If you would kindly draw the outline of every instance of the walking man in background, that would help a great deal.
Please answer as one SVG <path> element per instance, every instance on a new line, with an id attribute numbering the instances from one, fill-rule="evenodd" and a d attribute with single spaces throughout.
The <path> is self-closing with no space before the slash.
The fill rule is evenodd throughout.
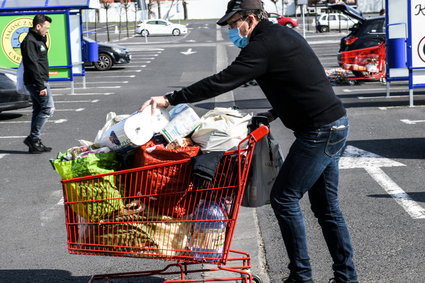
<path id="1" fill-rule="evenodd" d="M 33 105 L 30 135 L 24 140 L 24 144 L 29 147 L 29 152 L 36 154 L 46 152 L 50 152 L 52 148 L 44 145 L 41 140 L 41 131 L 48 119 L 54 113 L 54 103 L 48 82 L 49 79 L 48 48 L 46 44 L 47 38 L 47 34 L 49 30 L 52 19 L 46 15 L 38 14 L 33 18 L 33 26 L 29 31 L 27 35 L 21 44 L 21 51 L 24 68 L 24 84 L 30 93 Z"/>

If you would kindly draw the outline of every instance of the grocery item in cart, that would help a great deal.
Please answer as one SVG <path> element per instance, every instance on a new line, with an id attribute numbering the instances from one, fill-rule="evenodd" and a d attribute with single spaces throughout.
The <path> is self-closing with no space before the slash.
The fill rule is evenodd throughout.
<path id="1" fill-rule="evenodd" d="M 201 146 L 201 150 L 206 153 L 214 151 L 222 151 L 235 150 L 237 147 L 240 141 L 246 137 L 248 133 L 248 122 L 251 120 L 252 116 L 235 109 L 229 108 L 222 108 L 218 107 L 201 116 L 201 124 L 193 133 L 191 137 L 193 141 Z"/>
<path id="2" fill-rule="evenodd" d="M 179 138 L 188 136 L 200 123 L 200 118 L 196 113 L 189 105 L 185 104 L 178 104 L 173 108 L 169 111 L 169 115 L 170 121 L 161 131 L 161 132 L 168 142 L 172 142 Z"/>
<path id="3" fill-rule="evenodd" d="M 200 200 L 192 215 L 193 224 L 193 228 L 188 240 L 188 250 L 193 251 L 192 255 L 200 261 L 209 262 L 214 262 L 221 258 L 224 246 L 226 229 L 227 224 L 224 206 L 212 200 Z"/>
<path id="4" fill-rule="evenodd" d="M 191 212 L 188 209 L 189 203 L 183 201 L 186 195 L 190 192 L 191 188 L 189 179 L 180 177 L 191 170 L 191 164 L 186 163 L 173 167 L 167 169 L 159 168 L 155 170 L 147 171 L 145 176 L 141 175 L 139 176 L 135 175 L 130 179 L 131 183 L 128 186 L 133 194 L 139 192 L 143 195 L 152 195 L 150 205 L 160 209 L 164 215 L 175 217 L 181 217 Z M 199 154 L 200 150 L 199 146 L 188 146 L 175 149 L 168 149 L 162 144 L 156 144 L 151 140 L 137 150 L 134 156 L 133 167 L 139 167 L 158 164 L 165 164 L 171 161 L 175 161 L 187 159 L 195 156 Z M 138 184 L 145 184 L 139 187 Z M 132 191 L 137 189 L 137 192 Z"/>
<path id="5" fill-rule="evenodd" d="M 86 243 L 81 249 L 91 249 L 93 244 L 99 246 L 103 251 L 122 253 L 142 253 L 160 256 L 178 256 L 186 248 L 187 238 L 187 222 L 182 222 L 181 219 L 177 220 L 171 217 L 155 213 L 143 204 L 136 201 L 126 205 L 121 211 L 118 211 L 110 217 L 103 219 L 96 223 L 79 226 L 80 230 L 79 241 Z M 137 208 L 132 210 L 128 207 L 137 205 Z M 123 213 L 128 210 L 133 213 Z"/>
<path id="6" fill-rule="evenodd" d="M 146 108 L 141 112 L 137 112 L 132 114 L 128 117 L 115 124 L 105 131 L 97 142 L 97 145 L 102 146 L 107 146 L 113 151 L 122 153 L 136 147 L 144 144 L 150 140 L 155 133 L 160 131 L 164 126 L 168 124 L 168 114 L 164 109 L 156 108 L 154 114 L 151 113 L 151 108 Z"/>
<path id="7" fill-rule="evenodd" d="M 99 178 L 96 182 L 90 180 L 71 183 L 64 187 L 64 191 L 65 199 L 69 204 L 72 210 L 78 215 L 90 222 L 94 222 L 123 207 L 123 203 L 119 189 L 114 176 L 104 176 Z M 51 161 L 51 163 L 60 176 L 65 180 L 80 177 L 113 172 L 120 169 L 121 165 L 117 158 L 116 153 L 111 152 L 107 153 L 91 153 L 84 157 L 71 160 L 63 161 L 62 157 L 68 154 L 59 153 L 57 159 Z M 90 203 L 86 202 L 89 200 L 93 201 Z"/>

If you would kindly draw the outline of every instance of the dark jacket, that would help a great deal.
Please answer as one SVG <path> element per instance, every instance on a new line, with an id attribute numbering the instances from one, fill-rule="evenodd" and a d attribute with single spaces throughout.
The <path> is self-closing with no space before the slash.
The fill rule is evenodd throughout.
<path id="1" fill-rule="evenodd" d="M 22 58 L 24 66 L 24 81 L 25 85 L 35 85 L 36 90 L 40 91 L 46 88 L 43 82 L 47 82 L 49 78 L 48 63 L 48 49 L 46 45 L 46 37 L 43 37 L 30 29 L 27 35 L 21 44 L 21 50 Z"/>
<path id="2" fill-rule="evenodd" d="M 336 96 L 328 80 L 323 67 L 311 48 L 302 36 L 290 29 L 265 20 L 259 22 L 252 34 L 248 45 L 243 49 L 233 63 L 222 71 L 167 96 L 171 105 L 187 102 L 194 102 L 213 97 L 231 90 L 245 83 L 255 79 L 271 104 L 274 112 L 283 122 L 285 126 L 293 130 L 306 130 L 315 129 L 332 122 L 344 116 L 346 112 L 341 102 Z"/>

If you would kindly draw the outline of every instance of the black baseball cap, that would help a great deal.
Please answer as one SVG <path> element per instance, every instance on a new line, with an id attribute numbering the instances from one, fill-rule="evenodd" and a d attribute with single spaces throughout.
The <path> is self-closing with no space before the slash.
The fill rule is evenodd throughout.
<path id="1" fill-rule="evenodd" d="M 218 25 L 223 26 L 227 25 L 227 21 L 236 13 L 245 10 L 263 10 L 263 2 L 260 0 L 230 0 L 228 3 L 227 9 L 225 14 L 217 23 Z"/>

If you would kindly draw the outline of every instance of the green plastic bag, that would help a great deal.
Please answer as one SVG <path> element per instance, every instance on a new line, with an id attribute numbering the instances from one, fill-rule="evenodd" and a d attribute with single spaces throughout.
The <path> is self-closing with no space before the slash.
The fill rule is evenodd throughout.
<path id="1" fill-rule="evenodd" d="M 120 191 L 114 175 L 110 175 L 87 180 L 64 182 L 64 192 L 66 195 L 66 199 L 73 211 L 89 222 L 94 222 L 102 219 L 114 211 L 122 209 L 123 203 Z M 50 160 L 54 168 L 64 180 L 80 177 L 89 176 L 113 172 L 120 169 L 121 165 L 118 160 L 115 152 L 103 153 L 90 154 L 83 158 L 67 161 L 62 161 L 63 154 L 59 153 L 57 160 Z"/>

